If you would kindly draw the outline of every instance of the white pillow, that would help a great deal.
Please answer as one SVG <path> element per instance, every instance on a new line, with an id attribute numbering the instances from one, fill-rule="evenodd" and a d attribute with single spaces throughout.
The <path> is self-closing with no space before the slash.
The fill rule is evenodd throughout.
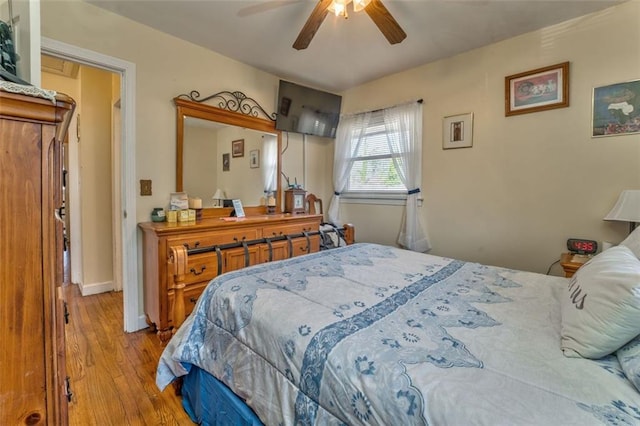
<path id="1" fill-rule="evenodd" d="M 625 246 L 633 252 L 636 257 L 640 259 L 640 225 L 634 231 L 630 233 L 628 237 L 619 244 Z"/>
<path id="2" fill-rule="evenodd" d="M 614 352 L 640 333 L 640 261 L 627 246 L 617 246 L 600 253 L 580 268 L 569 282 L 567 289 L 561 297 L 562 326 L 561 331 L 561 347 L 565 356 L 597 359 Z"/>

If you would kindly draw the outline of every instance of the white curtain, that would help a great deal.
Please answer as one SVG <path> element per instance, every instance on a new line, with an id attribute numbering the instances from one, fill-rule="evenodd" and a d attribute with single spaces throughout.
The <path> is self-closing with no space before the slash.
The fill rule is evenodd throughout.
<path id="1" fill-rule="evenodd" d="M 368 112 L 366 113 L 350 116 L 344 116 L 341 118 L 337 128 L 334 155 L 334 172 L 333 176 L 334 194 L 331 200 L 328 212 L 329 223 L 339 226 L 341 224 L 339 215 L 340 197 L 341 192 L 345 190 L 348 184 L 350 172 L 353 164 L 350 158 L 354 157 L 363 139 L 367 126 L 371 119 L 372 113 Z"/>
<path id="2" fill-rule="evenodd" d="M 263 138 L 262 151 L 263 149 L 262 158 L 262 173 L 265 196 L 268 196 L 270 192 L 275 192 L 277 188 L 277 161 L 278 157 L 277 146 L 277 137 L 274 135 L 264 135 Z"/>
<path id="3" fill-rule="evenodd" d="M 422 102 L 413 102 L 384 110 L 384 120 L 387 138 L 391 151 L 400 156 L 393 159 L 397 172 L 408 191 L 406 206 L 401 225 L 399 236 L 397 241 L 399 245 L 412 251 L 423 252 L 430 250 L 431 246 L 426 233 L 422 226 L 418 210 L 418 201 L 421 191 L 420 187 L 422 179 L 421 169 L 422 153 Z"/>

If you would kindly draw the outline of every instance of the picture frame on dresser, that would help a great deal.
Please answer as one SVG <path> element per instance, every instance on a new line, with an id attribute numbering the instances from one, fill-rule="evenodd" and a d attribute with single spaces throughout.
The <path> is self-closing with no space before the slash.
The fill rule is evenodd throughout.
<path id="1" fill-rule="evenodd" d="M 510 116 L 559 108 L 569 107 L 569 61 L 515 74 L 505 77 L 505 116 Z"/>

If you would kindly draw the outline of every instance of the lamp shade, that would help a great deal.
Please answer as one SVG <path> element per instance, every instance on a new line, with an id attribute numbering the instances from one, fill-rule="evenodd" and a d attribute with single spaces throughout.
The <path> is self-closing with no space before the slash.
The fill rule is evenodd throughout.
<path id="1" fill-rule="evenodd" d="M 225 199 L 225 196 L 224 191 L 218 188 L 212 198 L 212 199 L 217 200 L 221 200 Z"/>
<path id="2" fill-rule="evenodd" d="M 637 223 L 640 222 L 640 190 L 623 190 L 616 203 L 610 212 L 605 216 L 604 220 L 613 221 L 624 221 L 629 222 L 629 232 L 631 233 L 635 228 Z"/>
<path id="3" fill-rule="evenodd" d="M 605 216 L 604 220 L 613 221 L 640 222 L 640 190 L 623 190 L 616 203 L 609 213 Z"/>

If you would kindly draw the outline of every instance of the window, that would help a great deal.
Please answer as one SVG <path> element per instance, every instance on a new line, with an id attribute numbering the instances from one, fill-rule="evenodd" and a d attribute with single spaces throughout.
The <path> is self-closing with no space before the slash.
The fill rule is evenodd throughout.
<path id="1" fill-rule="evenodd" d="M 351 165 L 347 186 L 344 192 L 346 198 L 389 199 L 402 199 L 406 198 L 407 189 L 401 178 L 397 166 L 401 167 L 403 153 L 401 147 L 399 131 L 389 130 L 398 128 L 398 126 L 385 124 L 385 117 L 382 111 L 371 113 L 370 120 L 365 120 L 360 123 L 362 127 L 353 133 L 362 137 L 354 136 L 350 141 L 352 155 L 350 159 Z"/>
<path id="2" fill-rule="evenodd" d="M 402 247 L 421 252 L 428 251 L 431 247 L 426 233 L 422 227 L 417 209 L 421 195 L 422 173 L 422 100 L 377 111 L 343 116 L 338 126 L 335 145 L 333 180 L 334 184 L 334 196 L 328 210 L 330 223 L 340 223 L 340 201 L 342 197 L 349 198 L 362 197 L 365 201 L 383 204 L 397 204 L 401 199 L 406 208 L 397 242 Z"/>

